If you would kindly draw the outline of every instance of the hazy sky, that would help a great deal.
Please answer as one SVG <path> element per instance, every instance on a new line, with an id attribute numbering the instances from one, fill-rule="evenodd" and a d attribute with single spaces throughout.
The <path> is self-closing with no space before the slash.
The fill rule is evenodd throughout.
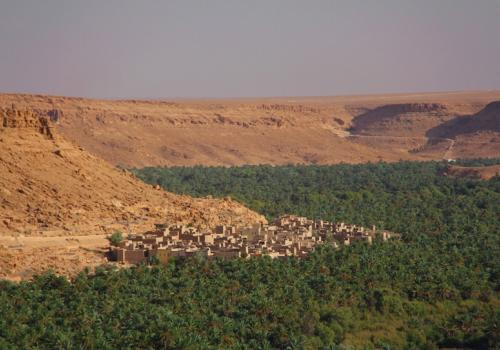
<path id="1" fill-rule="evenodd" d="M 344 1 L 284 0 L 171 1 L 125 0 L 0 0 L 0 92 L 24 92 L 91 97 L 118 98 L 220 97 L 326 95 L 447 90 L 500 89 L 500 0 L 348 0 Z"/>

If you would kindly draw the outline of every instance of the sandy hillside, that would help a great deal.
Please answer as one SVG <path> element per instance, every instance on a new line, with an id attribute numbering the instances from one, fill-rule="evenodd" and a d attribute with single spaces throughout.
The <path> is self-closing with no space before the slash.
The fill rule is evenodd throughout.
<path id="1" fill-rule="evenodd" d="M 0 277 L 25 278 L 49 268 L 64 274 L 75 273 L 87 265 L 91 267 L 105 262 L 103 252 L 107 247 L 106 235 L 116 230 L 135 232 L 152 228 L 154 223 L 182 223 L 209 226 L 226 223 L 248 224 L 266 220 L 264 218 L 230 199 L 197 199 L 168 193 L 145 184 L 126 171 L 121 170 L 65 140 L 54 128 L 50 116 L 41 116 L 32 110 L 0 109 Z"/>
<path id="2" fill-rule="evenodd" d="M 62 135 L 91 153 L 114 164 L 126 166 L 219 165 L 312 163 L 329 164 L 340 162 L 395 161 L 402 159 L 431 159 L 500 156 L 499 107 L 500 91 L 468 92 L 331 97 L 161 101 L 122 100 L 101 100 L 33 95 L 0 94 L 0 106 L 8 107 L 14 104 L 19 108 L 28 108 L 53 119 Z"/>
<path id="3" fill-rule="evenodd" d="M 117 227 L 123 227 L 127 225 L 146 227 L 154 222 L 171 221 L 210 225 L 226 222 L 254 222 L 261 217 L 235 202 L 229 200 L 199 199 L 171 194 L 145 184 L 126 171 L 122 171 L 60 137 L 48 118 L 42 117 L 31 111 L 8 110 L 1 112 L 0 145 L 0 211 L 1 215 L 0 234 L 19 233 L 30 235 L 63 235 L 87 233 L 105 233 Z"/>

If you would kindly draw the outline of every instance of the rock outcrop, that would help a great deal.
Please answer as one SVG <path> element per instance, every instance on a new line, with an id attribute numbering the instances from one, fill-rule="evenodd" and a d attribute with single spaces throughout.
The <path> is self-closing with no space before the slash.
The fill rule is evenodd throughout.
<path id="1" fill-rule="evenodd" d="M 209 226 L 225 223 L 251 224 L 266 219 L 233 201 L 222 199 L 199 199 L 171 194 L 145 184 L 126 171 L 120 170 L 67 141 L 57 133 L 49 116 L 28 110 L 9 109 L 1 110 L 0 146 L 0 235 L 22 234 L 29 235 L 74 235 L 107 233 L 117 229 L 124 230 L 145 229 L 158 222 L 180 222 Z"/>
<path id="2" fill-rule="evenodd" d="M 39 116 L 36 112 L 29 110 L 17 110 L 14 105 L 10 108 L 6 109 L 0 109 L 0 116 L 1 122 L 0 124 L 2 128 L 21 129 L 29 129 L 39 133 L 46 136 L 50 139 L 54 139 L 53 127 L 48 118 L 44 116 Z"/>

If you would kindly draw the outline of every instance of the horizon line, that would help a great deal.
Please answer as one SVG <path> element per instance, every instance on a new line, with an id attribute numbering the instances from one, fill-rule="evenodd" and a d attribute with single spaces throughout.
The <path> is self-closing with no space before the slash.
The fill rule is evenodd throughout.
<path id="1" fill-rule="evenodd" d="M 264 96 L 244 96 L 222 97 L 134 97 L 90 97 L 78 95 L 63 95 L 46 93 L 28 92 L 24 92 L 0 91 L 0 95 L 10 95 L 31 96 L 55 98 L 78 99 L 84 100 L 125 101 L 165 102 L 168 101 L 183 101 L 236 100 L 262 100 L 285 99 L 303 99 L 310 98 L 314 99 L 327 98 L 371 97 L 400 96 L 431 95 L 456 95 L 469 93 L 473 94 L 488 93 L 500 93 L 500 87 L 498 88 L 464 90 L 466 89 L 448 90 L 410 91 L 404 92 L 391 92 L 369 93 L 356 93 L 324 95 L 286 95 Z"/>

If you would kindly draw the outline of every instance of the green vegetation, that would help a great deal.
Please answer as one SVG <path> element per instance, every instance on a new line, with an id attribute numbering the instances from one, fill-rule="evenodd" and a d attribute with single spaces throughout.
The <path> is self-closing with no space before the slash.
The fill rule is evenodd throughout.
<path id="1" fill-rule="evenodd" d="M 111 245 L 117 246 L 120 242 L 122 242 L 124 238 L 122 232 L 118 231 L 116 231 L 108 237 L 108 239 Z"/>
<path id="2" fill-rule="evenodd" d="M 500 158 L 478 158 L 476 159 L 458 159 L 453 162 L 453 164 L 464 166 L 477 167 L 496 165 L 500 164 Z"/>
<path id="3" fill-rule="evenodd" d="M 248 349 L 280 348 L 335 349 L 334 345 L 343 343 L 366 348 L 435 348 L 436 344 L 451 346 L 464 345 L 487 348 L 497 341 L 499 319 L 498 300 L 494 295 L 487 270 L 478 272 L 456 253 L 445 255 L 413 245 L 408 249 L 401 241 L 368 245 L 361 244 L 339 250 L 319 249 L 307 259 L 272 260 L 268 258 L 253 258 L 249 260 L 209 261 L 199 258 L 173 261 L 162 267 L 142 267 L 117 271 L 100 269 L 94 277 L 81 273 L 72 283 L 52 275 L 43 275 L 28 283 L 0 283 L 0 349 L 14 348 L 159 349 L 219 349 L 223 348 Z"/>
<path id="4" fill-rule="evenodd" d="M 403 234 L 403 241 L 376 242 L 372 245 L 361 243 L 335 250 L 325 246 L 319 248 L 305 259 L 272 260 L 268 258 L 225 260 L 207 260 L 202 257 L 171 260 L 168 265 L 117 270 L 102 267 L 94 274 L 82 273 L 71 282 L 48 273 L 23 283 L 0 282 L 0 348 L 157 349 L 348 349 L 432 349 L 444 347 L 496 348 L 500 342 L 500 178 L 483 181 L 447 178 L 439 175 L 446 165 L 438 162 L 413 163 L 359 165 L 214 168 L 141 169 L 135 172 L 148 182 L 161 185 L 172 191 L 197 195 L 230 196 L 271 217 L 286 212 L 368 225 L 372 223 Z"/>
<path id="5" fill-rule="evenodd" d="M 440 176 L 448 164 L 441 162 L 402 162 L 393 164 L 382 163 L 355 165 L 342 164 L 333 166 L 249 166 L 230 168 L 219 167 L 169 168 L 145 168 L 134 172 L 146 182 L 161 186 L 169 191 L 197 196 L 229 196 L 271 219 L 283 213 L 288 213 L 364 225 L 368 227 L 373 225 L 405 234 L 406 240 L 462 232 L 471 237 L 479 229 L 490 232 L 498 231 L 500 206 L 499 187 L 499 178 L 486 182 Z"/>

